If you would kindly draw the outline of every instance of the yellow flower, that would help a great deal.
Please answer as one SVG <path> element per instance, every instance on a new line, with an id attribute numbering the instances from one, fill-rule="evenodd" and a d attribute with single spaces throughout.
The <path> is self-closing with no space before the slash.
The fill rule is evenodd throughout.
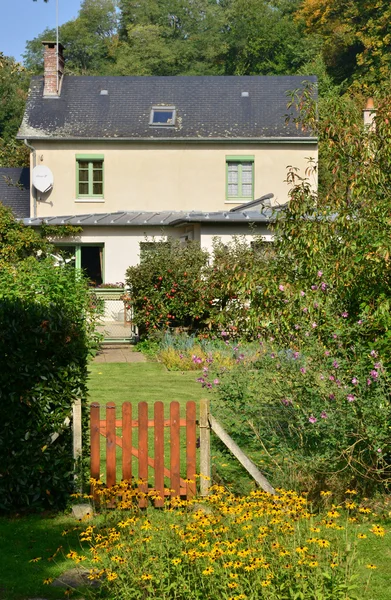
<path id="1" fill-rule="evenodd" d="M 339 513 L 334 509 L 330 511 L 328 511 L 327 515 L 331 518 L 338 518 L 340 515 L 340 513 Z"/>
<path id="2" fill-rule="evenodd" d="M 338 565 L 339 564 L 335 562 L 331 562 L 330 565 L 331 568 L 333 569 L 337 567 Z"/>
<path id="3" fill-rule="evenodd" d="M 358 533 L 358 538 L 361 539 L 366 539 L 367 537 L 367 535 L 365 534 L 360 533 L 359 535 Z"/>
<path id="4" fill-rule="evenodd" d="M 202 571 L 203 575 L 209 576 L 210 575 L 214 573 L 214 568 L 212 567 L 208 567 Z"/>
<path id="5" fill-rule="evenodd" d="M 238 584 L 235 582 L 232 582 L 228 583 L 228 586 L 230 589 L 234 589 L 238 587 Z"/>
<path id="6" fill-rule="evenodd" d="M 43 584 L 48 585 L 52 583 L 53 579 L 51 578 L 46 578 L 48 579 L 43 580 Z"/>
<path id="7" fill-rule="evenodd" d="M 375 569 L 378 567 L 372 564 L 368 564 L 365 566 L 369 569 Z"/>
<path id="8" fill-rule="evenodd" d="M 327 497 L 333 494 L 332 493 L 331 491 L 321 491 L 320 494 L 323 497 Z"/>
<path id="9" fill-rule="evenodd" d="M 327 540 L 319 539 L 317 542 L 319 546 L 320 547 L 325 548 L 329 546 L 330 546 L 330 542 Z"/>
<path id="10" fill-rule="evenodd" d="M 107 575 L 107 580 L 110 581 L 115 581 L 113 580 L 117 579 L 118 575 L 114 572 L 108 572 Z"/>
<path id="11" fill-rule="evenodd" d="M 357 491 L 356 490 L 352 490 L 348 489 L 349 490 L 346 490 L 345 494 L 348 495 L 357 495 Z"/>
<path id="12" fill-rule="evenodd" d="M 313 568 L 320 566 L 318 565 L 320 564 L 316 561 L 312 561 L 308 563 L 309 566 Z"/>
<path id="13" fill-rule="evenodd" d="M 300 554 L 301 553 L 306 553 L 304 552 L 308 551 L 308 547 L 302 546 L 303 547 L 298 547 L 296 548 L 296 552 Z"/>
<path id="14" fill-rule="evenodd" d="M 150 574 L 143 574 L 141 577 L 141 579 L 145 581 L 149 581 L 153 579 L 153 576 Z"/>
<path id="15" fill-rule="evenodd" d="M 385 529 L 382 527 L 374 524 L 370 531 L 376 535 L 377 536 L 383 537 L 385 534 Z"/>
<path id="16" fill-rule="evenodd" d="M 270 585 L 271 583 L 272 582 L 269 579 L 261 581 L 261 585 L 262 587 L 266 587 Z"/>
<path id="17" fill-rule="evenodd" d="M 171 561 L 173 563 L 171 564 L 177 565 L 181 563 L 183 561 L 179 558 L 176 558 Z"/>
<path id="18" fill-rule="evenodd" d="M 320 532 L 320 528 L 318 527 L 310 527 L 310 531 L 315 533 L 319 533 Z"/>
<path id="19" fill-rule="evenodd" d="M 42 558 L 43 557 L 37 557 L 32 559 L 28 562 L 32 563 L 35 563 L 39 562 Z"/>

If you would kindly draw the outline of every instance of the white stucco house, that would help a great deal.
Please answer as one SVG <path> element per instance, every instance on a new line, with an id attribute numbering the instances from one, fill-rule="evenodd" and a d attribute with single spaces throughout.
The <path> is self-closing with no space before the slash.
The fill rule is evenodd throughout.
<path id="1" fill-rule="evenodd" d="M 84 229 L 77 240 L 69 240 L 70 251 L 75 253 L 77 266 L 84 268 L 95 283 L 123 281 L 126 268 L 139 262 L 140 248 L 147 238 L 171 236 L 182 240 L 195 239 L 209 249 L 214 235 L 229 240 L 234 235 L 253 235 L 254 231 L 269 239 L 270 206 L 285 204 L 288 200 L 287 168 L 290 164 L 304 171 L 309 157 L 317 159 L 317 139 L 309 132 L 303 131 L 292 122 L 286 123 L 288 92 L 302 87 L 304 79 L 315 83 L 315 77 L 287 76 L 126 77 L 64 76 L 64 62 L 61 44 L 57 61 L 55 42 L 44 42 L 44 75 L 32 78 L 24 117 L 18 135 L 31 149 L 31 171 L 38 166 L 47 166 L 53 176 L 53 186 L 44 194 L 30 184 L 30 215 L 23 222 L 36 227 L 42 223 L 79 225 Z M 266 195 L 267 202 L 256 201 Z"/>

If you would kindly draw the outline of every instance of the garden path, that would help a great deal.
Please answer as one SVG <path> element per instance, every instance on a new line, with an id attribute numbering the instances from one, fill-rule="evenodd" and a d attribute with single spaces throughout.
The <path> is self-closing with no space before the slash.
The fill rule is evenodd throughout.
<path id="1" fill-rule="evenodd" d="M 140 352 L 135 351 L 131 346 L 108 346 L 103 348 L 97 355 L 94 359 L 94 363 L 140 363 L 147 362 L 147 358 Z"/>

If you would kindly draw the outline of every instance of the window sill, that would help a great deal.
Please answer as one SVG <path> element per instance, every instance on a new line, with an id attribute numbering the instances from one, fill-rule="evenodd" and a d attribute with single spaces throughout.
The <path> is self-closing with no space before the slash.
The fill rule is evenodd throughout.
<path id="1" fill-rule="evenodd" d="M 99 198 L 87 197 L 85 198 L 76 198 L 74 201 L 77 203 L 104 203 L 105 201 L 105 199 L 103 198 Z"/>
<path id="2" fill-rule="evenodd" d="M 246 198 L 228 199 L 225 200 L 225 204 L 243 204 L 248 202 L 248 203 L 253 201 L 253 199 L 246 197 Z"/>

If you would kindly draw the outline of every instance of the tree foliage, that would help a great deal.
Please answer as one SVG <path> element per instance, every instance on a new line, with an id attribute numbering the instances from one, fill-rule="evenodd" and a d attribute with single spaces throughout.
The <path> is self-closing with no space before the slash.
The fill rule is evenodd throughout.
<path id="1" fill-rule="evenodd" d="M 21 142 L 16 142 L 15 138 L 21 121 L 27 94 L 29 79 L 29 75 L 23 67 L 12 58 L 4 56 L 0 51 L 0 166 L 22 166 L 28 163 L 28 152 Z"/>

